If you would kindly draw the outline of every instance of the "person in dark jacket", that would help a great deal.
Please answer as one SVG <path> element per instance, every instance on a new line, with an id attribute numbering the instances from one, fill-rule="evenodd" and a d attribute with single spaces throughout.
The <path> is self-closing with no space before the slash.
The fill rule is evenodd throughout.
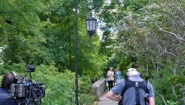
<path id="1" fill-rule="evenodd" d="M 14 99 L 15 98 L 10 95 L 10 88 L 11 84 L 15 82 L 18 76 L 15 74 L 17 73 L 11 72 L 8 73 L 4 75 L 6 76 L 3 77 L 1 86 L 0 91 L 0 105 L 18 105 L 18 102 Z"/>

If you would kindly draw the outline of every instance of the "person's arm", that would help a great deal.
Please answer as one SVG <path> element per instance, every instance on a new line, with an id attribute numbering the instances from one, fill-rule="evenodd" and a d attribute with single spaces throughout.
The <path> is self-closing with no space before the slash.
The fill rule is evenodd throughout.
<path id="1" fill-rule="evenodd" d="M 149 81 L 147 85 L 148 85 L 149 92 L 148 97 L 149 95 L 148 101 L 149 99 L 149 105 L 155 105 L 155 101 L 154 96 L 155 98 L 154 90 L 152 85 Z"/>
<path id="2" fill-rule="evenodd" d="M 154 97 L 150 97 L 152 98 L 149 98 L 149 105 L 155 105 L 155 102 Z"/>
<path id="3" fill-rule="evenodd" d="M 111 76 L 110 75 L 109 70 L 107 73 L 107 77 Z"/>
<path id="4" fill-rule="evenodd" d="M 120 101 L 122 99 L 118 97 L 110 90 L 107 94 L 106 97 L 114 101 Z"/>

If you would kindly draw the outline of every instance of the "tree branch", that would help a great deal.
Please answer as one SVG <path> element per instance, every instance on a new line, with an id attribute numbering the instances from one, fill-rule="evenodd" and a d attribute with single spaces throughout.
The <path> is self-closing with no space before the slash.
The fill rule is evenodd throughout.
<path id="1" fill-rule="evenodd" d="M 159 93 L 159 92 L 155 90 L 156 93 L 162 98 L 164 105 L 168 105 L 167 104 L 164 97 L 163 96 L 163 95 Z"/>

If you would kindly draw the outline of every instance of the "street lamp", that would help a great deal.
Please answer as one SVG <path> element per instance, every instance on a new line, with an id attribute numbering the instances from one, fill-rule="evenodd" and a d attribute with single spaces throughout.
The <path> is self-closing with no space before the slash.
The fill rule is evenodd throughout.
<path id="1" fill-rule="evenodd" d="M 78 96 L 78 9 L 77 11 L 78 7 L 78 2 L 80 1 L 76 0 L 75 1 L 75 18 L 76 16 L 75 23 L 75 101 L 76 105 L 79 105 Z M 87 30 L 90 36 L 92 36 L 96 29 L 97 20 L 96 19 L 92 17 L 92 13 L 91 11 L 90 16 L 87 20 L 86 18 L 86 22 Z M 91 10 L 95 8 L 95 5 L 94 7 L 89 10 Z"/>
<path id="2" fill-rule="evenodd" d="M 90 16 L 86 19 L 86 26 L 87 32 L 88 32 L 90 36 L 92 36 L 96 30 L 97 22 L 97 18 L 96 20 L 93 16 L 92 18 L 92 12 L 90 12 Z"/>
<path id="3" fill-rule="evenodd" d="M 96 8 L 97 5 L 95 3 L 97 2 L 94 0 L 94 7 L 90 8 L 88 8 L 90 11 L 90 15 L 86 20 L 86 26 L 87 32 L 88 32 L 90 36 L 92 36 L 96 30 L 97 23 L 97 19 L 93 17 L 92 16 L 92 10 Z"/>

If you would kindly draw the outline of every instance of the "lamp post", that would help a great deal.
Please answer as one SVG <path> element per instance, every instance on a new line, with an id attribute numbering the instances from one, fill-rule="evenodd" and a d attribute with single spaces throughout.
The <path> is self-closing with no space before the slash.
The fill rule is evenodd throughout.
<path id="1" fill-rule="evenodd" d="M 77 11 L 78 7 L 78 0 L 76 0 L 75 9 L 75 18 L 76 16 L 75 23 L 75 104 L 78 105 L 79 105 L 78 96 L 78 9 Z"/>
<path id="2" fill-rule="evenodd" d="M 78 96 L 78 2 L 80 1 L 76 0 L 75 1 L 75 18 L 76 16 L 75 23 L 75 104 L 78 105 L 79 105 Z M 96 29 L 97 20 L 96 19 L 92 17 L 92 13 L 91 11 L 90 16 L 87 20 L 86 18 L 86 24 L 87 30 L 90 35 L 91 36 L 92 36 Z M 91 10 L 94 8 L 90 9 Z"/>

